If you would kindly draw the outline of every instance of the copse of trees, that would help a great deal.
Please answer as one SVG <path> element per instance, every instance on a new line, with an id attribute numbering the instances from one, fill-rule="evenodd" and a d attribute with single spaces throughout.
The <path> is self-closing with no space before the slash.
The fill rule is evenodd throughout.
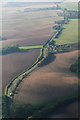
<path id="1" fill-rule="evenodd" d="M 60 25 L 56 25 L 52 27 L 54 28 L 52 29 L 59 30 L 60 30 L 62 26 Z"/>
<path id="2" fill-rule="evenodd" d="M 9 103 L 9 99 L 11 99 L 5 95 L 3 96 L 2 97 L 2 117 L 4 118 L 8 118 L 9 116 L 9 105 L 8 107 Z"/>
<path id="3" fill-rule="evenodd" d="M 73 64 L 70 66 L 71 73 L 72 72 L 73 72 L 79 75 L 77 76 L 80 77 L 80 56 L 79 56 L 77 61 Z"/>
<path id="4" fill-rule="evenodd" d="M 61 35 L 62 31 L 64 28 L 62 26 L 62 29 L 61 27 L 59 31 L 58 29 L 58 33 L 55 38 L 56 38 L 60 37 L 58 36 Z"/>
<path id="5" fill-rule="evenodd" d="M 6 46 L 2 48 L 2 51 L 1 50 L 0 53 L 2 52 L 2 56 L 3 55 L 12 53 L 17 52 L 22 52 L 26 50 L 24 50 L 19 48 L 19 45 L 13 45 L 9 46 Z"/>
<path id="6" fill-rule="evenodd" d="M 0 41 L 3 41 L 8 39 L 2 37 L 2 39 L 0 36 Z"/>
<path id="7" fill-rule="evenodd" d="M 2 48 L 2 54 L 5 54 L 15 52 L 19 51 L 19 46 L 17 45 L 13 46 L 7 46 Z"/>

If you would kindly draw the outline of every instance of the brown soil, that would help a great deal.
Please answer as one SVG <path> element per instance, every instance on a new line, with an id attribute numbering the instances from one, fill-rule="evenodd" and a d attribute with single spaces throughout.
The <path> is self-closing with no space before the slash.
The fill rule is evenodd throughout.
<path id="1" fill-rule="evenodd" d="M 15 77 L 21 73 L 29 68 L 36 60 L 40 53 L 40 50 L 36 49 L 38 50 L 29 50 L 28 52 L 22 53 L 16 53 L 5 55 L 2 56 L 2 87 L 4 93 L 4 89 L 7 84 Z"/>
<path id="2" fill-rule="evenodd" d="M 71 64 L 75 62 L 78 56 L 78 52 L 76 49 L 76 51 L 65 53 L 56 54 L 56 59 L 54 61 L 47 65 L 43 67 L 39 68 L 38 68 L 33 72 L 30 74 L 31 75 L 22 81 L 24 82 L 22 82 L 17 90 L 18 90 L 18 94 L 15 96 L 15 100 L 18 102 L 23 103 L 30 103 L 39 102 L 51 99 L 60 97 L 65 96 L 69 94 L 75 92 L 73 91 L 77 90 L 78 86 L 78 79 L 76 75 L 70 72 L 69 68 Z"/>
<path id="3" fill-rule="evenodd" d="M 52 28 L 55 23 L 55 20 L 63 19 L 63 17 L 58 17 L 57 13 L 62 12 L 61 10 L 53 10 L 30 12 L 20 12 L 19 14 L 18 10 L 22 10 L 26 8 L 26 7 L 30 7 L 31 8 L 44 6 L 42 7 L 50 7 L 52 6 L 52 4 L 47 5 L 43 4 L 44 5 L 35 6 L 37 5 L 25 6 L 27 5 L 20 7 L 13 7 L 9 6 L 3 7 L 2 12 L 3 12 L 2 21 L 2 37 L 6 38 L 8 40 L 2 41 L 0 41 L 0 46 L 2 43 L 2 46 L 17 44 L 22 45 L 20 46 L 35 45 L 43 45 L 46 41 L 50 39 L 50 37 L 54 34 L 55 30 Z M 3 71 L 3 92 L 5 87 L 8 83 L 8 82 L 12 80 L 12 78 L 19 74 L 20 72 L 24 71 L 24 69 L 28 68 L 35 60 L 39 54 L 39 51 L 35 50 L 31 51 L 33 52 L 29 51 L 29 53 L 15 53 L 7 55 L 4 55 L 2 58 L 3 62 L 2 67 Z M 53 7 L 54 5 L 53 3 Z M 1 33 L 0 35 L 1 37 Z"/>
<path id="4" fill-rule="evenodd" d="M 52 36 L 55 31 L 56 30 L 52 30 L 54 29 L 52 28 L 55 23 L 56 20 L 61 20 L 64 18 L 57 15 L 57 13 L 63 12 L 60 10 L 52 10 L 31 12 L 23 12 L 19 13 L 16 11 L 24 9 L 23 8 L 23 7 L 3 7 L 3 15 L 2 20 L 3 18 L 2 27 L 3 28 L 2 33 L 4 38 L 7 38 L 7 40 L 2 42 L 3 45 L 15 44 L 24 45 L 24 46 L 29 45 L 36 45 L 43 44 L 48 40 L 49 40 L 51 36 Z M 33 6 L 34 9 L 35 5 L 33 5 Z M 32 6 L 29 6 L 29 7 L 33 7 Z M 27 7 L 26 5 L 24 8 L 26 7 Z M 51 4 L 50 7 L 52 6 Z M 36 6 L 39 7 L 41 6 Z M 54 7 L 54 4 L 53 5 Z M 45 5 L 44 6 L 45 8 Z"/>

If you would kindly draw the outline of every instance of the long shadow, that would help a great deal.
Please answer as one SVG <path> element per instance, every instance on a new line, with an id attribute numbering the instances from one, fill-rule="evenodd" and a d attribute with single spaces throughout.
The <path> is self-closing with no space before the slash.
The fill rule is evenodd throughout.
<path id="1" fill-rule="evenodd" d="M 45 60 L 41 63 L 40 67 L 42 67 L 49 64 L 55 60 L 56 58 L 56 56 L 54 54 L 50 53 L 49 53 L 48 57 L 44 59 Z"/>
<path id="2" fill-rule="evenodd" d="M 26 50 L 20 49 L 22 50 L 12 51 L 5 51 L 7 52 L 0 51 L 0 55 L 4 55 L 16 53 L 25 53 L 29 51 L 30 50 Z"/>

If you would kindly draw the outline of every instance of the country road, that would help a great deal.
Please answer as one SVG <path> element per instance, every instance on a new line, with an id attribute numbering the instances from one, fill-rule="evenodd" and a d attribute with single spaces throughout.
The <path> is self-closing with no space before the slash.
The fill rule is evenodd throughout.
<path id="1" fill-rule="evenodd" d="M 38 61 L 34 63 L 28 70 L 28 71 L 25 72 L 21 74 L 15 78 L 6 86 L 5 91 L 5 95 L 6 95 L 11 98 L 10 93 L 12 93 L 13 90 L 15 93 L 14 88 L 16 90 L 14 87 L 14 86 L 17 82 L 17 80 L 21 79 L 23 74 L 25 73 L 26 75 L 26 76 L 30 73 L 35 69 L 37 68 L 37 64 L 41 61 Z M 42 54 L 39 56 L 42 56 L 42 60 L 44 58 L 45 60 L 46 56 L 46 52 L 47 54 L 46 49 L 48 47 L 50 42 L 52 42 L 57 35 L 59 31 L 55 32 L 55 34 L 49 39 L 51 40 L 46 41 L 48 42 L 44 44 L 46 45 L 43 45 L 43 47 L 41 46 L 39 47 L 42 47 Z M 18 83 L 18 85 L 19 85 L 19 84 Z"/>

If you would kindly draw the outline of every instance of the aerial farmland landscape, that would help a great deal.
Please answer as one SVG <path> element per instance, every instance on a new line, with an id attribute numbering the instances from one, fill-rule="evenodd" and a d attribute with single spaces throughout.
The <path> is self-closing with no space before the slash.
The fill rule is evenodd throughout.
<path id="1" fill-rule="evenodd" d="M 79 3 L 74 0 L 76 2 L 68 2 L 68 0 L 62 0 L 58 2 L 5 2 L 2 6 L 2 35 L 0 31 L 0 59 L 2 59 L 2 118 L 22 118 L 26 119 L 39 118 L 79 118 L 79 110 L 78 106 L 80 102 L 80 97 L 79 93 L 80 91 L 79 87 L 80 69 L 80 58 L 79 54 L 80 50 L 79 28 L 80 18 Z"/>

